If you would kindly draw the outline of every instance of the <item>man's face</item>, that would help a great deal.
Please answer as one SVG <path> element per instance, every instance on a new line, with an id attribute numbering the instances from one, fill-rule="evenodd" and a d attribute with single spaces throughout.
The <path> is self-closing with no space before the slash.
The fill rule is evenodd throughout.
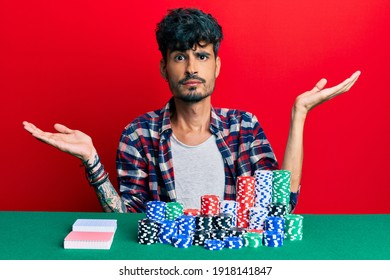
<path id="1" fill-rule="evenodd" d="M 189 103 L 196 103 L 211 95 L 215 86 L 215 81 L 219 74 L 220 68 L 220 57 L 215 58 L 212 44 L 209 44 L 203 47 L 196 45 L 191 49 L 184 51 L 168 51 L 166 63 L 162 59 L 160 67 L 162 76 L 167 79 L 171 91 L 174 97 Z"/>

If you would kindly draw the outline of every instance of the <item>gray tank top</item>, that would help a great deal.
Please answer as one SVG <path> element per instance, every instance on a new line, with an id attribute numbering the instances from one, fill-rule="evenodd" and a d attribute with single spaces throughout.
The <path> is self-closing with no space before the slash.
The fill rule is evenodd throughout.
<path id="1" fill-rule="evenodd" d="M 185 209 L 190 208 L 200 209 L 200 199 L 202 195 L 211 194 L 219 196 L 221 201 L 224 197 L 225 179 L 224 164 L 222 156 L 216 144 L 216 139 L 214 135 L 210 136 L 206 141 L 196 146 L 190 146 L 181 142 L 172 134 L 171 142 L 175 187 L 177 201 L 183 203 Z"/>

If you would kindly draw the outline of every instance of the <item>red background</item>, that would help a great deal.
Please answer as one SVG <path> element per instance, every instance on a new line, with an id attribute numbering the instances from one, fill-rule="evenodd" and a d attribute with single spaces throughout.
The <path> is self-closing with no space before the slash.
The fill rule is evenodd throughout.
<path id="1" fill-rule="evenodd" d="M 79 160 L 62 153 L 35 140 L 22 127 L 22 120 L 29 120 L 45 130 L 53 131 L 53 123 L 58 122 L 91 135 L 103 162 L 111 175 L 112 181 L 116 186 L 115 155 L 120 133 L 125 125 L 142 113 L 162 107 L 171 95 L 159 72 L 160 57 L 154 35 L 155 25 L 169 8 L 181 6 L 198 7 L 214 15 L 223 27 L 225 36 L 220 52 L 222 68 L 212 100 L 214 106 L 240 108 L 256 114 L 273 146 L 278 160 L 282 162 L 289 125 L 290 109 L 297 95 L 312 88 L 321 77 L 328 78 L 328 86 L 336 85 L 357 70 L 362 70 L 362 75 L 351 91 L 318 107 L 308 115 L 305 130 L 305 157 L 303 169 L 302 192 L 297 213 L 390 213 L 390 185 L 387 177 L 389 170 L 389 65 L 390 3 L 386 1 L 354 1 L 350 0 L 294 1 L 275 0 L 251 1 L 60 1 L 32 1 L 14 0 L 0 3 L 0 57 L 1 181 L 0 210 L 63 211 L 101 211 L 97 198 L 86 182 Z"/>

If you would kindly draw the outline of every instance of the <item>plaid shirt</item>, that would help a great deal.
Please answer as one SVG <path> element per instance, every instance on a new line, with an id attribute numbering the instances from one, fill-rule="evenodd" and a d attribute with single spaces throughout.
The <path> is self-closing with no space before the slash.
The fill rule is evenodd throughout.
<path id="1" fill-rule="evenodd" d="M 123 200 L 129 212 L 145 212 L 145 202 L 151 200 L 176 201 L 174 173 L 172 160 L 171 143 L 172 130 L 170 118 L 175 109 L 174 102 L 172 98 L 163 109 L 147 113 L 137 118 L 131 123 L 125 127 L 121 137 L 117 153 L 117 165 L 119 189 Z M 244 111 L 216 108 L 211 108 L 211 117 L 210 130 L 216 137 L 216 143 L 224 159 L 225 182 L 224 199 L 233 201 L 236 197 L 235 188 L 237 176 L 253 176 L 255 170 L 260 169 L 274 170 L 278 168 L 277 161 L 270 145 L 257 119 L 253 114 Z"/>

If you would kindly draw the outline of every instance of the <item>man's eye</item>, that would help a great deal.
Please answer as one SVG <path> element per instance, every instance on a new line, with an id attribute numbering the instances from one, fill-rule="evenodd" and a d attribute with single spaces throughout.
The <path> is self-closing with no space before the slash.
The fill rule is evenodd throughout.
<path id="1" fill-rule="evenodd" d="M 207 60 L 208 57 L 205 55 L 199 55 L 199 59 L 202 60 Z"/>
<path id="2" fill-rule="evenodd" d="M 185 57 L 182 55 L 177 55 L 175 58 L 176 61 L 181 61 L 185 60 Z"/>

